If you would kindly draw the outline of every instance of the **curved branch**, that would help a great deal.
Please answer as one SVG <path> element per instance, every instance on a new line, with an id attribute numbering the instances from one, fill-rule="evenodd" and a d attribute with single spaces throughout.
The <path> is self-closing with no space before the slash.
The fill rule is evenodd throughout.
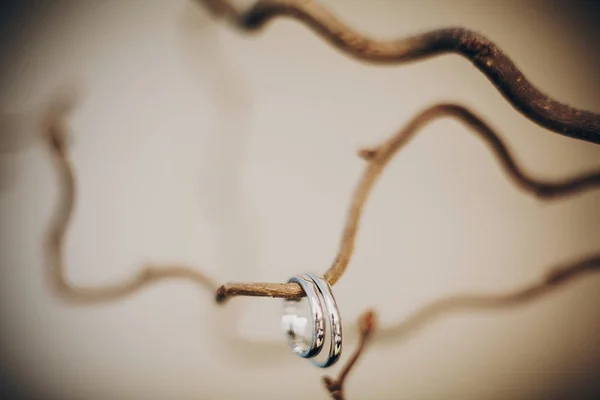
<path id="1" fill-rule="evenodd" d="M 367 311 L 359 317 L 358 326 L 360 335 L 357 348 L 340 372 L 336 380 L 328 376 L 323 376 L 323 383 L 333 399 L 340 400 L 345 399 L 344 386 L 350 371 L 354 369 L 359 358 L 365 351 L 365 346 L 374 335 L 375 341 L 392 341 L 405 340 L 429 322 L 446 314 L 463 311 L 505 309 L 524 305 L 549 294 L 568 283 L 574 282 L 576 278 L 582 277 L 586 273 L 600 273 L 600 253 L 555 268 L 550 271 L 542 280 L 519 289 L 505 293 L 458 294 L 438 299 L 419 309 L 407 318 L 396 325 L 385 327 L 378 327 L 375 333 L 375 315 L 373 311 Z"/>
<path id="2" fill-rule="evenodd" d="M 358 318 L 359 338 L 359 342 L 353 354 L 341 370 L 336 379 L 326 376 L 323 377 L 323 382 L 326 388 L 334 400 L 345 400 L 344 385 L 349 374 L 365 350 L 368 343 L 373 336 L 377 325 L 375 312 L 372 310 L 367 310 Z"/>
<path id="3" fill-rule="evenodd" d="M 437 118 L 451 116 L 463 122 L 482 138 L 492 151 L 509 177 L 517 186 L 541 199 L 551 200 L 600 187 L 600 170 L 555 182 L 532 178 L 517 164 L 508 147 L 493 129 L 474 113 L 462 106 L 455 104 L 438 104 L 426 109 L 415 117 L 395 135 L 379 146 L 373 149 L 366 149 L 359 151 L 359 155 L 367 161 L 368 165 L 354 193 L 340 242 L 338 253 L 332 265 L 324 276 L 331 285 L 335 284 L 343 275 L 353 253 L 355 240 L 363 207 L 378 177 L 394 155 L 426 124 Z M 221 302 L 229 297 L 238 296 L 260 296 L 294 298 L 300 297 L 304 294 L 296 284 L 248 283 L 229 283 L 219 288 L 216 301 Z"/>
<path id="4" fill-rule="evenodd" d="M 600 169 L 574 177 L 557 181 L 548 181 L 531 177 L 517 163 L 508 147 L 492 127 L 476 114 L 465 107 L 457 104 L 447 103 L 440 103 L 425 110 L 412 119 L 399 133 L 375 149 L 364 149 L 359 151 L 359 155 L 365 160 L 378 164 L 386 164 L 397 151 L 416 135 L 419 129 L 435 119 L 443 117 L 453 117 L 464 123 L 483 139 L 506 172 L 510 179 L 523 190 L 541 199 L 552 199 L 567 196 L 600 186 Z"/>
<path id="5" fill-rule="evenodd" d="M 301 0 L 259 0 L 248 10 L 244 12 L 238 10 L 227 0 L 198 0 L 203 4 L 216 16 L 225 17 L 237 27 L 250 31 L 257 31 L 276 17 L 290 17 L 305 24 L 329 43 L 346 54 L 358 60 L 380 64 L 393 64 L 416 61 L 446 53 L 456 53 L 471 61 L 494 85 L 513 107 L 534 122 L 556 133 L 573 138 L 600 144 L 600 115 L 568 106 L 547 96 L 530 83 L 516 65 L 492 42 L 482 35 L 464 28 L 445 28 L 397 40 L 386 41 L 369 38 L 348 27 L 323 7 L 311 1 Z"/>
<path id="6" fill-rule="evenodd" d="M 50 281 L 58 293 L 68 299 L 88 302 L 117 299 L 130 294 L 151 283 L 166 279 L 177 278 L 188 279 L 215 293 L 217 302 L 222 302 L 233 296 L 249 296 L 299 298 L 304 295 L 299 285 L 278 283 L 230 283 L 219 287 L 203 273 L 188 267 L 174 265 L 162 267 L 146 266 L 135 276 L 123 282 L 107 286 L 81 288 L 68 283 L 62 250 L 64 239 L 75 203 L 76 188 L 73 170 L 67 154 L 66 135 L 63 119 L 70 106 L 69 102 L 56 103 L 48 114 L 44 128 L 46 142 L 58 169 L 61 185 L 60 197 L 54 220 L 50 225 L 46 250 L 49 265 Z M 508 148 L 494 131 L 480 118 L 464 107 L 453 104 L 439 104 L 425 110 L 414 118 L 400 131 L 375 149 L 362 150 L 358 153 L 369 163 L 354 193 L 340 241 L 337 255 L 328 271 L 323 276 L 332 285 L 338 281 L 345 271 L 352 255 L 363 207 L 378 177 L 394 155 L 427 123 L 442 116 L 452 116 L 464 122 L 478 133 L 490 147 L 510 178 L 522 189 L 544 199 L 552 199 L 581 192 L 600 186 L 600 171 L 581 175 L 570 179 L 557 182 L 548 182 L 532 178 L 518 166 Z"/>
<path id="7" fill-rule="evenodd" d="M 403 321 L 394 326 L 383 327 L 378 330 L 377 339 L 386 341 L 403 339 L 414 333 L 433 319 L 452 312 L 497 309 L 501 309 L 519 306 L 533 301 L 546 295 L 571 282 L 587 273 L 600 273 L 600 253 L 554 268 L 542 280 L 519 289 L 505 293 L 459 294 L 441 298 L 421 308 Z"/>
<path id="8" fill-rule="evenodd" d="M 43 129 L 45 141 L 52 155 L 59 174 L 60 184 L 60 198 L 47 234 L 46 251 L 48 266 L 48 281 L 52 289 L 60 296 L 69 301 L 84 303 L 102 302 L 117 300 L 129 295 L 150 284 L 163 280 L 177 278 L 189 280 L 215 293 L 217 285 L 206 275 L 189 267 L 176 265 L 160 266 L 147 265 L 135 275 L 124 281 L 111 285 L 105 285 L 93 287 L 79 287 L 68 282 L 62 249 L 65 236 L 74 208 L 76 195 L 76 185 L 72 167 L 67 152 L 67 134 L 62 120 L 71 107 L 71 103 L 68 98 L 54 104 L 44 121 Z"/>

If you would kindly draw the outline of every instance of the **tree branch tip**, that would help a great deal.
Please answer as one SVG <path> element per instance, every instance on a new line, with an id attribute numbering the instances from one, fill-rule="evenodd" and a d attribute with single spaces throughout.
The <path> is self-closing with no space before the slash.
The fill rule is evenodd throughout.
<path id="1" fill-rule="evenodd" d="M 215 297 L 215 300 L 217 304 L 223 304 L 227 301 L 228 297 L 227 290 L 224 284 L 217 289 Z"/>

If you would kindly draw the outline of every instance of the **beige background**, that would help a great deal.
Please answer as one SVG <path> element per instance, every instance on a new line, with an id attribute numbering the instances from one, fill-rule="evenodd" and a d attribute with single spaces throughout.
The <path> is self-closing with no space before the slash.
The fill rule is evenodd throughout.
<path id="1" fill-rule="evenodd" d="M 66 83 L 82 84 L 84 99 L 70 121 L 80 194 L 66 249 L 70 280 L 79 284 L 103 284 L 131 276 L 143 261 L 183 262 L 201 267 L 220 281 L 283 281 L 302 270 L 325 271 L 334 255 L 350 197 L 363 166 L 354 151 L 388 137 L 420 110 L 438 101 L 456 101 L 472 107 L 502 133 L 528 171 L 549 178 L 562 178 L 600 165 L 600 147 L 548 133 L 516 112 L 475 68 L 459 56 L 445 56 L 400 67 L 375 67 L 355 62 L 335 51 L 299 23 L 279 19 L 258 36 L 248 37 L 208 19 L 206 12 L 187 0 L 122 1 L 57 3 L 29 16 L 30 22 L 10 44 L 10 63 L 4 62 L 0 97 L 3 114 L 20 115 L 20 135 L 36 135 L 34 118 L 56 88 Z M 56 175 L 41 142 L 34 141 L 11 156 L 12 182 L 0 195 L 1 245 L 0 307 L 3 369 L 14 383 L 62 399 L 326 399 L 319 370 L 290 354 L 279 326 L 280 300 L 238 298 L 222 308 L 215 307 L 211 295 L 190 284 L 176 281 L 158 284 L 118 303 L 85 307 L 68 305 L 53 297 L 43 282 L 42 236 L 57 198 Z M 353 262 L 335 290 L 347 328 L 346 357 L 355 344 L 351 323 L 368 306 L 377 308 L 382 325 L 393 325 L 433 299 L 465 290 L 508 290 L 536 280 L 551 266 L 600 249 L 600 192 L 545 204 L 516 189 L 504 176 L 488 149 L 462 125 L 449 119 L 433 123 L 393 161 L 369 199 Z M 453 314 L 434 320 L 405 341 L 387 340 L 374 344 L 348 383 L 349 398 L 464 399 L 566 398 L 569 391 L 591 390 L 600 369 L 600 278 L 584 278 L 536 303 L 506 311 Z M 578 107 L 600 111 L 597 53 L 586 49 L 594 36 L 555 3 L 480 1 L 322 1 L 351 26 L 378 37 L 396 37 L 457 24 L 485 33 L 507 52 L 531 80 L 550 95 Z"/>

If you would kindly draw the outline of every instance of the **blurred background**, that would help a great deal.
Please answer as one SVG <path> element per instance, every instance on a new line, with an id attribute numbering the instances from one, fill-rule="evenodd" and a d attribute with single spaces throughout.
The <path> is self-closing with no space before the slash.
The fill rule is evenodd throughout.
<path id="1" fill-rule="evenodd" d="M 401 66 L 376 67 L 355 61 L 336 51 L 295 20 L 276 19 L 261 34 L 248 36 L 210 18 L 205 9 L 190 0 L 28 1 L 0 1 L 0 355 L 3 398 L 139 400 L 238 399 L 327 399 L 319 377 L 339 370 L 322 371 L 291 354 L 279 325 L 281 300 L 239 297 L 218 308 L 212 294 L 184 281 L 164 281 L 117 302 L 84 306 L 65 303 L 51 293 L 44 279 L 43 237 L 58 197 L 57 174 L 40 138 L 39 117 L 60 87 L 76 87 L 81 99 L 69 120 L 71 152 L 80 192 L 65 248 L 69 280 L 80 285 L 102 285 L 131 277 L 143 262 L 191 264 L 219 281 L 284 281 L 301 271 L 325 272 L 334 257 L 353 190 L 364 167 L 355 150 L 384 141 L 423 108 L 444 100 L 467 105 L 497 128 L 528 172 L 549 179 L 565 178 L 600 166 L 600 147 L 551 133 L 522 117 L 468 61 L 452 54 Z M 600 250 L 600 191 L 543 203 L 516 188 L 504 175 L 488 148 L 461 123 L 444 118 L 429 125 L 391 162 L 368 201 L 353 261 L 334 289 L 346 328 L 345 360 L 355 346 L 354 320 L 368 307 L 376 308 L 382 328 L 396 325 L 433 300 L 464 291 L 506 292 L 537 280 L 551 267 Z M 406 336 L 379 335 L 346 384 L 349 399 L 600 399 L 600 277 L 590 274 L 533 303 L 508 309 L 443 314 Z M 595 2 L 424 0 L 319 0 L 347 24 L 374 37 L 395 38 L 449 26 L 463 26 L 483 33 L 503 49 L 537 87 L 552 97 L 579 108 L 600 111 L 599 7 Z"/>

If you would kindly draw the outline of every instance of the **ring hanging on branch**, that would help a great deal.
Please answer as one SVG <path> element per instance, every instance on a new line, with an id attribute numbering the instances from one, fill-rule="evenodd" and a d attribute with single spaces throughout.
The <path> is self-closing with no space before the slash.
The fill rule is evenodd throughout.
<path id="1" fill-rule="evenodd" d="M 415 136 L 417 132 L 429 122 L 442 117 L 453 117 L 469 126 L 490 148 L 510 179 L 519 187 L 541 199 L 552 200 L 600 187 L 600 170 L 594 171 L 559 181 L 547 181 L 531 177 L 517 163 L 508 147 L 494 130 L 481 118 L 464 106 L 449 103 L 435 105 L 426 109 L 415 117 L 395 135 L 375 148 L 359 150 L 359 154 L 368 164 L 357 186 L 353 195 L 335 260 L 324 276 L 331 285 L 335 284 L 344 273 L 352 255 L 363 207 L 376 181 L 395 154 Z M 217 292 L 217 301 L 221 302 L 233 296 L 260 296 L 294 298 L 302 296 L 302 292 L 298 285 L 292 284 L 264 283 L 229 283 L 220 287 Z"/>
<path id="2" fill-rule="evenodd" d="M 594 143 L 600 143 L 600 115 L 570 107 L 547 97 L 528 82 L 513 62 L 485 37 L 463 28 L 442 29 L 395 41 L 378 41 L 367 38 L 351 30 L 323 8 L 309 1 L 295 0 L 260 0 L 246 12 L 237 11 L 227 0 L 199 0 L 216 15 L 225 16 L 238 27 L 255 32 L 276 16 L 291 17 L 304 23 L 334 46 L 357 59 L 373 63 L 388 64 L 414 61 L 445 53 L 457 53 L 469 59 L 496 87 L 515 108 L 534 122 L 562 135 Z M 296 300 L 306 295 L 298 283 L 230 283 L 219 287 L 205 273 L 186 266 L 172 265 L 160 267 L 149 265 L 128 280 L 111 285 L 92 287 L 78 287 L 68 282 L 63 257 L 63 242 L 75 202 L 76 188 L 73 169 L 68 157 L 64 119 L 71 103 L 62 102 L 48 114 L 44 127 L 45 137 L 59 173 L 61 188 L 57 211 L 48 234 L 47 248 L 48 272 L 52 286 L 63 298 L 81 302 L 99 302 L 118 299 L 136 292 L 148 284 L 170 278 L 182 278 L 191 281 L 216 294 L 217 303 L 234 296 L 265 296 Z M 375 181 L 394 155 L 427 123 L 442 116 L 457 118 L 473 129 L 490 148 L 511 180 L 523 190 L 543 199 L 555 199 L 600 187 L 600 170 L 568 179 L 552 182 L 532 178 L 519 167 L 505 143 L 482 119 L 466 108 L 455 104 L 439 104 L 424 110 L 395 135 L 376 148 L 360 150 L 359 154 L 368 164 L 354 193 L 335 260 L 325 274 L 321 287 L 336 284 L 345 271 L 352 255 L 362 210 Z M 423 308 L 398 326 L 382 330 L 382 337 L 401 337 L 414 330 L 430 319 L 444 312 L 469 308 L 497 308 L 521 304 L 544 295 L 585 272 L 600 271 L 600 258 L 597 254 L 553 270 L 544 280 L 511 293 L 491 295 L 482 294 L 458 295 L 439 300 Z M 359 319 L 359 345 L 337 378 L 323 377 L 323 383 L 334 399 L 344 399 L 344 382 L 373 334 L 375 327 L 375 314 L 370 310 Z"/>
<path id="3" fill-rule="evenodd" d="M 336 48 L 356 59 L 375 64 L 396 64 L 415 61 L 447 53 L 456 53 L 471 61 L 494 85 L 512 106 L 535 123 L 561 135 L 594 143 L 600 145 L 600 114 L 574 108 L 557 101 L 544 94 L 528 81 L 516 65 L 491 40 L 478 33 L 461 27 L 440 29 L 401 39 L 386 41 L 369 38 L 348 27 L 322 6 L 315 2 L 306 0 L 259 0 L 247 10 L 243 12 L 234 7 L 230 0 L 196 0 L 207 8 L 214 16 L 226 18 L 237 27 L 249 31 L 257 31 L 265 26 L 268 22 L 277 17 L 288 17 L 302 22 Z"/>
<path id="4" fill-rule="evenodd" d="M 297 283 L 302 287 L 310 309 L 308 314 L 302 313 L 299 302 L 304 299 L 284 299 L 284 313 L 282 317 L 282 323 L 288 337 L 293 352 L 301 357 L 310 359 L 315 366 L 322 368 L 327 368 L 333 365 L 339 360 L 342 350 L 342 319 L 337 304 L 330 286 L 325 280 L 311 273 L 307 273 L 300 276 L 294 276 L 288 281 Z M 320 354 L 328 338 L 329 348 L 327 358 L 323 361 L 317 361 L 316 357 Z M 307 336 L 307 331 L 310 331 L 310 340 Z M 324 319 L 325 314 L 328 320 Z"/>
<path id="5" fill-rule="evenodd" d="M 317 293 L 318 290 L 314 281 L 305 276 L 294 276 L 288 282 L 294 282 L 300 285 L 305 294 L 304 298 L 308 304 L 309 308 L 309 315 L 304 315 L 301 310 L 299 302 L 303 299 L 284 299 L 284 312 L 281 319 L 284 328 L 287 334 L 289 343 L 294 353 L 303 358 L 312 358 L 321 352 L 324 344 L 325 332 L 325 325 L 323 305 Z M 306 336 L 310 328 L 310 339 Z"/>

